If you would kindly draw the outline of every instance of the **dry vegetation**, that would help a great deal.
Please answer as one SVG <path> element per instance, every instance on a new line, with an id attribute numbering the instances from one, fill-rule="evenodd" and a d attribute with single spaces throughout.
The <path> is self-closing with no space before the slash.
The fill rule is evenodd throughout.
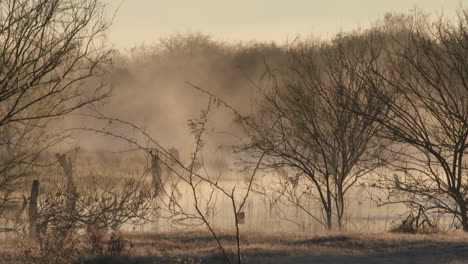
<path id="1" fill-rule="evenodd" d="M 339 34 L 329 41 L 302 40 L 283 46 L 262 43 L 232 44 L 222 43 L 200 34 L 170 36 L 151 47 L 136 48 L 128 54 L 120 54 L 107 46 L 104 36 L 111 24 L 104 16 L 106 5 L 99 0 L 12 0 L 0 2 L 0 199 L 0 222 L 7 238 L 0 240 L 0 264 L 21 263 L 55 264 L 90 263 L 346 263 L 468 263 L 468 160 L 468 10 L 460 9 L 456 18 L 432 20 L 422 14 L 388 15 L 372 29 Z M 408 210 L 404 220 L 390 228 L 392 233 L 373 234 L 352 231 L 351 193 L 359 198 L 358 209 L 362 207 L 363 191 L 377 192 L 377 205 L 404 204 Z M 274 222 L 278 210 L 283 210 L 279 227 L 283 232 L 285 224 L 320 227 L 328 233 L 260 233 L 248 228 L 246 222 L 254 219 L 251 212 L 269 206 L 268 214 L 257 214 L 255 220 L 263 225 Z M 142 224 L 153 227 L 152 231 L 137 233 L 127 231 Z M 203 231 L 163 231 L 184 228 Z M 264 205 L 254 204 L 253 199 L 264 200 Z"/>
<path id="2" fill-rule="evenodd" d="M 466 234 L 460 233 L 442 233 L 425 235 L 383 234 L 331 233 L 308 234 L 298 233 L 270 233 L 246 232 L 242 237 L 244 257 L 248 263 L 382 263 L 468 263 L 468 238 Z M 125 233 L 126 245 L 121 253 L 110 252 L 99 254 L 94 253 L 89 249 L 90 241 L 76 246 L 83 263 L 146 263 L 150 264 L 161 263 L 225 263 L 223 256 L 219 253 L 216 242 L 212 238 L 210 233 L 199 231 L 174 231 L 159 233 Z M 2 241 L 0 255 L 3 260 L 2 264 L 21 263 L 25 259 L 24 248 L 20 247 L 15 243 Z M 235 234 L 219 231 L 219 237 L 229 250 L 235 250 Z M 103 247 L 109 247 L 105 242 Z M 28 254 L 33 255 L 38 252 Z"/>

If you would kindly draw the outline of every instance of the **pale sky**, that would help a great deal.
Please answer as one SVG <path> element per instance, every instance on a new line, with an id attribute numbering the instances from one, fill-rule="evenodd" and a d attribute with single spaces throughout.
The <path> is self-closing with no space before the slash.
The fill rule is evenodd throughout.
<path id="1" fill-rule="evenodd" d="M 110 9 L 120 6 L 108 36 L 110 42 L 118 48 L 130 48 L 137 45 L 156 43 L 159 38 L 167 36 L 173 33 L 188 33 L 199 32 L 211 35 L 217 40 L 238 42 L 242 40 L 275 41 L 282 43 L 299 35 L 308 36 L 312 35 L 321 38 L 328 38 L 340 31 L 348 31 L 359 27 L 364 28 L 369 27 L 370 23 L 382 17 L 386 12 L 407 12 L 416 7 L 425 11 L 437 14 L 454 15 L 456 8 L 460 6 L 467 7 L 468 0 L 228 0 L 111 0 Z"/>

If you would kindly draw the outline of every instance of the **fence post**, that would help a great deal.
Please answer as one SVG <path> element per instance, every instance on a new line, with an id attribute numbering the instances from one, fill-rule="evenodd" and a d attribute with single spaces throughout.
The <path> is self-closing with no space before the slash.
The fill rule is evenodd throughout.
<path id="1" fill-rule="evenodd" d="M 67 195 L 67 203 L 66 205 L 68 210 L 71 217 L 75 214 L 76 206 L 77 194 L 76 187 L 74 183 L 73 174 L 73 169 L 72 162 L 70 158 L 67 159 L 66 154 L 58 154 L 57 152 L 56 157 L 57 159 L 64 171 L 67 182 L 67 191 L 66 189 Z"/>
<path id="2" fill-rule="evenodd" d="M 32 238 L 37 236 L 38 228 L 37 218 L 38 216 L 38 201 L 37 203 L 39 192 L 39 181 L 37 180 L 33 180 L 32 185 L 30 198 L 29 205 L 29 234 Z"/>

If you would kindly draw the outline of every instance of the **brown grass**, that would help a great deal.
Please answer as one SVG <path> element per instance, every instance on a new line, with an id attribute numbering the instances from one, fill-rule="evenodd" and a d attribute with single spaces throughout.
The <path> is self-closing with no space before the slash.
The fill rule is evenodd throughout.
<path id="1" fill-rule="evenodd" d="M 244 258 L 249 263 L 370 263 L 449 263 L 453 264 L 468 263 L 468 235 L 461 232 L 413 235 L 385 233 L 373 234 L 339 233 L 308 234 L 298 233 L 270 233 L 244 232 L 242 239 Z M 199 231 L 183 232 L 137 233 L 124 233 L 129 245 L 120 256 L 98 256 L 90 254 L 84 254 L 82 258 L 84 263 L 146 263 L 150 264 L 159 263 L 196 263 L 194 262 L 182 262 L 190 257 L 203 263 L 225 263 L 222 256 L 219 252 L 216 244 L 208 233 Z M 18 250 L 17 241 L 0 241 L 0 263 L 21 263 L 21 254 Z M 222 243 L 230 250 L 234 250 L 235 244 L 235 236 L 231 233 L 219 232 Z"/>

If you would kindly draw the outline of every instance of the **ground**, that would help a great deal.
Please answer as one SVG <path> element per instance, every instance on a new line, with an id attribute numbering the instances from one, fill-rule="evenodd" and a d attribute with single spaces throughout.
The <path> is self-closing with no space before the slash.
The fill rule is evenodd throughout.
<path id="1" fill-rule="evenodd" d="M 468 263 L 468 234 L 458 232 L 418 235 L 381 233 L 376 234 L 336 233 L 312 234 L 288 233 L 277 233 L 271 234 L 251 232 L 244 234 L 242 238 L 244 258 L 248 263 L 372 263 Z M 103 256 L 95 257 L 89 256 L 82 258 L 85 263 L 125 263 L 140 264 L 175 263 L 196 263 L 179 260 L 191 258 L 208 264 L 213 263 L 226 263 L 219 251 L 216 243 L 208 233 L 197 231 L 193 232 L 133 233 L 124 234 L 128 245 L 120 256 Z M 0 263 L 21 263 L 18 257 L 12 254 L 18 247 L 13 240 L 7 241 L 3 240 L 0 245 Z M 235 235 L 220 232 L 220 240 L 230 251 L 235 249 Z"/>

